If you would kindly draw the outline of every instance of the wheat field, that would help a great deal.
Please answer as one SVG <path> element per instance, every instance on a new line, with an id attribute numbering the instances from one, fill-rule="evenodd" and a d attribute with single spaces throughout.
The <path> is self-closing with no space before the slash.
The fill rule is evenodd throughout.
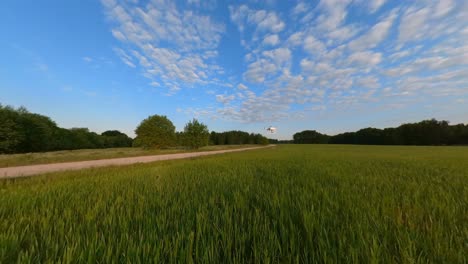
<path id="1" fill-rule="evenodd" d="M 468 147 L 403 147 L 316 145 L 286 145 L 273 148 L 194 159 L 56 173 L 29 178 L 0 180 L 0 263 L 43 263 L 50 262 L 73 263 L 186 263 L 441 263 L 467 263 L 468 246 Z"/>

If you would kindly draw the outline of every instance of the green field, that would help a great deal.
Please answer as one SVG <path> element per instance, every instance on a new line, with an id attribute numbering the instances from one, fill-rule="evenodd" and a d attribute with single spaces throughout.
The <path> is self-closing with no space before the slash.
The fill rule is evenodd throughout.
<path id="1" fill-rule="evenodd" d="M 210 263 L 337 263 L 466 263 L 468 258 L 468 147 L 390 147 L 323 145 L 294 145 L 196 159 L 58 173 L 30 178 L 0 181 L 0 263 L 86 262 L 91 263 L 183 263 L 187 262 Z"/>
<path id="2" fill-rule="evenodd" d="M 259 145 L 211 145 L 194 150 L 194 149 L 175 148 L 169 149 L 146 149 L 134 147 L 132 148 L 119 148 L 97 149 L 66 150 L 62 151 L 45 152 L 18 154 L 0 154 L 0 168 L 7 167 L 30 165 L 78 161 L 93 160 L 117 158 L 154 155 L 171 154 L 186 152 L 205 151 L 210 151 L 226 149 L 253 147 Z"/>

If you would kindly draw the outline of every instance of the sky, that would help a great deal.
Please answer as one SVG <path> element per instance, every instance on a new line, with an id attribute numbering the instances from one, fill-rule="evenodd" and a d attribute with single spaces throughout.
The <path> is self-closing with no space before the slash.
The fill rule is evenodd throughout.
<path id="1" fill-rule="evenodd" d="M 116 129 L 134 137 L 134 130 L 143 119 L 153 114 L 166 115 L 180 132 L 191 118 L 199 119 L 213 131 L 239 130 L 264 134 L 271 138 L 290 139 L 294 133 L 308 129 L 332 135 L 367 127 L 385 128 L 432 118 L 449 121 L 453 124 L 468 122 L 468 1 L 459 0 L 413 1 L 379 0 L 333 0 L 291 1 L 273 0 L 227 1 L 205 0 L 45 0 L 39 1 L 1 0 L 0 8 L 0 104 L 18 107 L 23 105 L 30 111 L 50 116 L 61 128 L 86 127 L 95 132 Z M 278 134 L 268 135 L 264 127 L 277 126 Z"/>

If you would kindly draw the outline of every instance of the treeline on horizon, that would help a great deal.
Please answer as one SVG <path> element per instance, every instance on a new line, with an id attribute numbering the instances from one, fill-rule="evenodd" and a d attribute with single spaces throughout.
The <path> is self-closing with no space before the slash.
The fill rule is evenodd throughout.
<path id="1" fill-rule="evenodd" d="M 424 120 L 420 122 L 403 124 L 395 128 L 390 128 L 380 129 L 371 127 L 362 129 L 355 132 L 349 132 L 343 133 L 333 136 L 322 134 L 314 130 L 307 130 L 293 134 L 293 141 L 285 141 L 277 143 L 310 144 L 346 144 L 369 145 L 468 145 L 468 125 L 460 124 L 450 126 L 448 121 L 439 121 L 435 119 L 430 120 Z"/>
<path id="2" fill-rule="evenodd" d="M 42 152 L 64 150 L 89 149 L 131 147 L 137 145 L 134 140 L 118 130 L 109 130 L 99 134 L 92 132 L 87 128 L 73 128 L 69 129 L 58 127 L 56 123 L 47 116 L 29 112 L 26 108 L 20 107 L 16 109 L 10 106 L 4 106 L 0 104 L 0 153 L 5 153 L 9 154 L 16 153 Z M 211 132 L 209 136 L 210 144 L 217 145 L 248 144 L 268 144 L 268 139 L 260 134 L 251 134 L 241 131 L 230 131 L 221 133 Z M 177 132 L 175 146 L 182 146 L 187 145 L 180 136 L 184 132 Z"/>
<path id="3" fill-rule="evenodd" d="M 242 131 L 230 131 L 218 133 L 214 131 L 210 133 L 210 142 L 215 145 L 229 145 L 252 144 L 260 144 L 264 145 L 269 144 L 269 139 L 264 136 L 260 134 L 249 133 Z"/>
<path id="4" fill-rule="evenodd" d="M 0 105 L 0 153 L 17 153 L 40 152 L 63 150 L 88 149 L 126 147 L 132 146 L 132 139 L 125 134 L 115 130 L 106 131 L 100 134 L 91 131 L 87 128 L 75 128 L 67 129 L 58 127 L 56 123 L 46 116 L 29 112 L 25 107 L 20 107 L 16 109 L 10 106 L 4 106 Z"/>

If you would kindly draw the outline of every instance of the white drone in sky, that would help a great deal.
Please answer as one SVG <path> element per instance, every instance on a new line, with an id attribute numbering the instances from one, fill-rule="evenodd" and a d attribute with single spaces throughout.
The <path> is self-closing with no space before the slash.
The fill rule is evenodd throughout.
<path id="1" fill-rule="evenodd" d="M 272 133 L 270 134 L 275 134 L 277 129 L 278 128 L 272 127 L 274 126 L 270 126 L 264 129 L 268 131 L 266 132 Z"/>

